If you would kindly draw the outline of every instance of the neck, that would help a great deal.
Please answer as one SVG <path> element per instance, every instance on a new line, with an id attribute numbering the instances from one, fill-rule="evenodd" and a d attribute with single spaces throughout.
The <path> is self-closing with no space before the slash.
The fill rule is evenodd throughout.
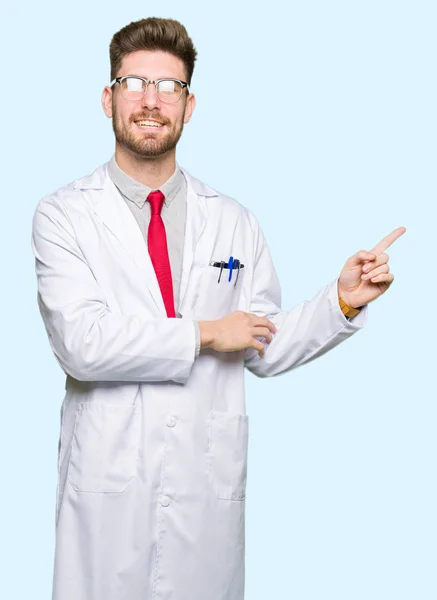
<path id="1" fill-rule="evenodd" d="M 162 185 L 174 174 L 176 167 L 175 149 L 158 156 L 148 157 L 142 157 L 134 154 L 125 148 L 116 143 L 115 158 L 118 166 L 128 175 L 137 181 L 153 189 L 158 189 Z"/>

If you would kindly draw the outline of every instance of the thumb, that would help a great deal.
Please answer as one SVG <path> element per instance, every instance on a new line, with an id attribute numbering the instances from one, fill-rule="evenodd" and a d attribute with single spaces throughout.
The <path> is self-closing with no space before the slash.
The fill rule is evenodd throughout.
<path id="1" fill-rule="evenodd" d="M 350 267 L 354 267 L 358 266 L 366 261 L 370 261 L 375 259 L 376 258 L 376 254 L 362 250 L 353 255 L 348 259 L 347 264 Z"/>
<path id="2" fill-rule="evenodd" d="M 356 256 L 357 262 L 356 260 L 357 264 L 358 264 L 363 261 L 367 261 L 376 259 L 376 254 L 362 250 L 363 251 L 358 252 Z"/>

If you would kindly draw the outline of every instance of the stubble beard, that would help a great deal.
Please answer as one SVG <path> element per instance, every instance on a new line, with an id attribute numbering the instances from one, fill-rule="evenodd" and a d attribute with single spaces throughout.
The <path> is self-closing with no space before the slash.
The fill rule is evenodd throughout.
<path id="1" fill-rule="evenodd" d="M 114 106 L 113 111 L 112 125 L 115 137 L 118 143 L 122 146 L 138 156 L 145 158 L 157 157 L 175 148 L 182 134 L 183 128 L 183 114 L 180 121 L 173 124 L 165 123 L 166 131 L 165 135 L 143 132 L 135 132 L 136 125 L 132 121 L 127 124 L 122 122 Z"/>

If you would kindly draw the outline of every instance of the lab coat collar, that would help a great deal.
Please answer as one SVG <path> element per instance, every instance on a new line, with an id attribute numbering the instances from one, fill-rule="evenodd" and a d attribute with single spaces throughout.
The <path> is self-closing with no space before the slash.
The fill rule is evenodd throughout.
<path id="1" fill-rule="evenodd" d="M 73 189 L 90 190 L 102 190 L 94 207 L 94 211 L 101 220 L 117 239 L 133 260 L 138 268 L 142 270 L 147 288 L 160 312 L 165 316 L 166 312 L 159 286 L 151 260 L 145 244 L 143 235 L 133 215 L 109 175 L 108 170 L 108 162 L 99 167 L 90 175 L 77 180 L 73 184 Z M 193 261 L 197 243 L 205 227 L 207 219 L 207 212 L 205 204 L 205 198 L 220 195 L 216 191 L 190 175 L 185 169 L 181 169 L 187 181 L 187 210 L 180 292 L 180 307 L 179 311 L 182 315 L 191 308 L 184 303 L 184 298 Z"/>
<path id="2" fill-rule="evenodd" d="M 78 179 L 73 184 L 74 189 L 103 189 L 105 184 L 105 180 L 109 177 L 108 170 L 109 161 L 95 169 L 91 174 Z M 187 170 L 180 166 L 181 170 L 194 191 L 198 196 L 211 197 L 218 196 L 219 192 L 189 174 Z"/>

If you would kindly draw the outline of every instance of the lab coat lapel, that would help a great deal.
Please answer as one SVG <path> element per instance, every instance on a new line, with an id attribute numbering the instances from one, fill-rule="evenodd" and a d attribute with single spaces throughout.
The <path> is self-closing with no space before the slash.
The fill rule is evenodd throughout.
<path id="1" fill-rule="evenodd" d="M 156 276 L 143 235 L 134 217 L 116 187 L 108 173 L 105 178 L 101 197 L 95 208 L 95 212 L 108 229 L 111 231 L 139 268 L 144 272 L 140 275 L 144 277 L 145 283 L 158 309 L 165 315 L 166 312 L 158 282 Z"/>
<path id="2" fill-rule="evenodd" d="M 182 271 L 180 290 L 179 313 L 184 316 L 188 316 L 193 308 L 187 300 L 187 287 L 189 283 L 189 278 L 195 255 L 196 247 L 205 227 L 207 220 L 207 213 L 206 202 L 208 197 L 218 196 L 217 192 L 197 179 L 191 176 L 185 169 L 181 168 L 187 182 L 187 209 Z"/>
<path id="3" fill-rule="evenodd" d="M 165 315 L 165 308 L 156 275 L 142 234 L 134 217 L 127 206 L 109 175 L 106 168 L 103 180 L 101 196 L 95 207 L 95 212 L 104 224 L 110 230 L 137 265 L 144 273 L 145 283 L 158 309 Z M 181 168 L 187 182 L 187 207 L 182 270 L 179 299 L 179 314 L 188 315 L 193 307 L 188 305 L 186 292 L 198 242 L 204 230 L 207 219 L 206 198 L 218 196 L 217 192 L 199 180 L 191 176 L 185 169 Z M 97 188 L 100 187 L 97 181 L 101 174 L 96 171 L 86 183 L 78 183 L 76 187 L 87 188 L 95 188 L 94 179 L 97 184 Z"/>

